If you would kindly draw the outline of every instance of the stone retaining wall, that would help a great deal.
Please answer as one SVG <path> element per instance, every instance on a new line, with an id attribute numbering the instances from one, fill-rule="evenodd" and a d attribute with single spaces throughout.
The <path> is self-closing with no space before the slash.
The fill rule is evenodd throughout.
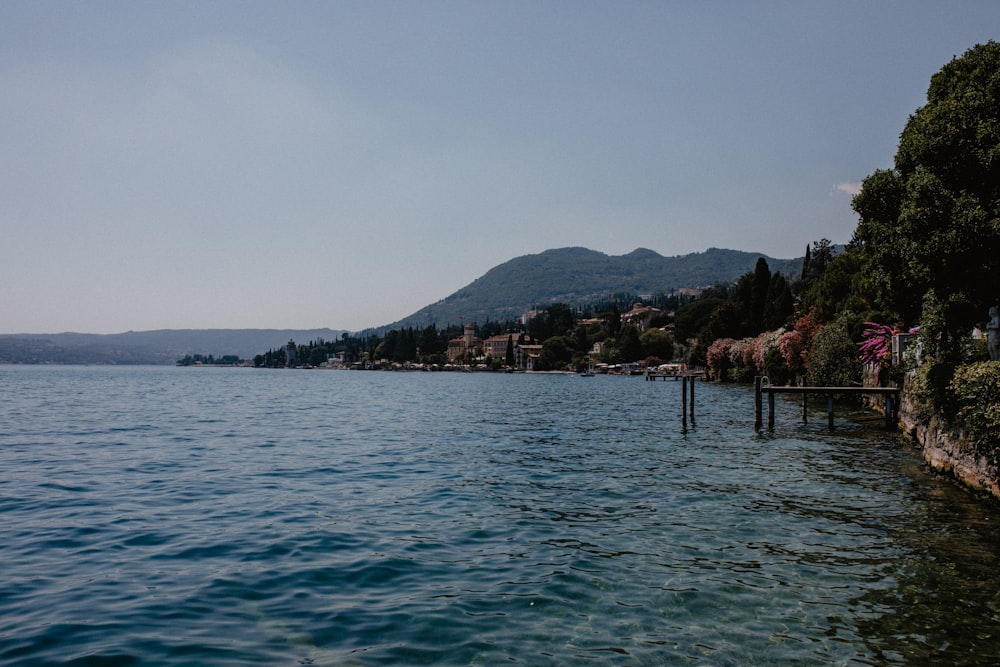
<path id="1" fill-rule="evenodd" d="M 900 428 L 917 440 L 923 448 L 923 457 L 932 468 L 952 476 L 972 488 L 989 494 L 1000 499 L 1000 471 L 994 466 L 989 465 L 984 458 L 971 453 L 973 448 L 964 441 L 960 432 L 942 429 L 935 418 L 928 425 L 919 420 L 906 392 L 904 391 L 901 400 L 899 415 Z"/>

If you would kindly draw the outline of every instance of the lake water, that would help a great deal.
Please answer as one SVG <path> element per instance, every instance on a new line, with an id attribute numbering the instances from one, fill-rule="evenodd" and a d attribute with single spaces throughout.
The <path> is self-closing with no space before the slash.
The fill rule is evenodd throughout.
<path id="1" fill-rule="evenodd" d="M 1000 663 L 1000 516 L 994 503 L 978 499 L 926 470 L 914 448 L 878 428 L 839 419 L 834 434 L 826 431 L 825 405 L 805 427 L 796 404 L 780 405 L 774 433 L 754 433 L 751 389 L 697 383 L 695 424 L 680 425 L 680 384 L 623 377 L 307 371 L 149 367 L 0 367 L 0 665 L 367 665 L 400 664 L 487 665 L 979 665 Z"/>

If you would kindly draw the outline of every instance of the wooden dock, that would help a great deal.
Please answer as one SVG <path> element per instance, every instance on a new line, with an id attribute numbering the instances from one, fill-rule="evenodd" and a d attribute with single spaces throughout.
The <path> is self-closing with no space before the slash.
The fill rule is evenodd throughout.
<path id="1" fill-rule="evenodd" d="M 644 376 L 647 381 L 654 381 L 658 379 L 666 380 L 671 379 L 677 380 L 686 377 L 695 377 L 704 379 L 706 376 L 705 371 L 700 369 L 685 369 L 675 371 L 671 370 L 661 371 L 645 371 Z"/>
<path id="2" fill-rule="evenodd" d="M 646 381 L 653 381 L 660 378 L 665 380 L 670 378 L 681 381 L 682 407 L 682 431 L 686 433 L 689 418 L 693 426 L 695 422 L 695 378 L 705 379 L 706 375 L 703 369 L 695 369 L 680 368 L 653 372 L 647 370 L 644 374 Z"/>
<path id="3" fill-rule="evenodd" d="M 766 377 L 756 377 L 755 382 L 755 429 L 762 429 L 762 395 L 767 394 L 768 404 L 767 429 L 773 429 L 774 425 L 775 402 L 774 395 L 781 393 L 802 395 L 802 419 L 804 424 L 807 420 L 807 399 L 810 394 L 818 394 L 827 396 L 828 425 L 830 430 L 834 429 L 833 396 L 837 394 L 859 394 L 882 395 L 884 399 L 885 425 L 888 430 L 897 424 L 900 389 L 891 387 L 867 387 L 859 386 L 837 387 L 799 386 L 772 386 Z"/>

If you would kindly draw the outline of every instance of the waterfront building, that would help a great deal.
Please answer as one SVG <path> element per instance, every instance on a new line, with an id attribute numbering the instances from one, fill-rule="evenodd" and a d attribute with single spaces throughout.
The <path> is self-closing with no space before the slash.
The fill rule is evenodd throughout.
<path id="1" fill-rule="evenodd" d="M 483 352 L 483 340 L 475 336 L 475 326 L 472 324 L 466 324 L 463 331 L 463 335 L 452 339 L 448 343 L 448 360 L 453 363 L 460 360 L 470 353 L 477 357 L 482 356 Z"/>

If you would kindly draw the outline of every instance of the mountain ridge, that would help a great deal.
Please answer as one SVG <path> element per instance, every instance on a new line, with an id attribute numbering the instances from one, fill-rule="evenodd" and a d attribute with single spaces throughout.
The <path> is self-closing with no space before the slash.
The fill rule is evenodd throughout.
<path id="1" fill-rule="evenodd" d="M 624 255 L 615 256 L 575 245 L 517 257 L 501 263 L 447 297 L 426 306 L 397 322 L 364 330 L 374 333 L 411 326 L 419 329 L 435 323 L 439 328 L 452 324 L 514 320 L 528 310 L 559 301 L 571 306 L 590 305 L 616 294 L 660 294 L 687 288 L 703 288 L 722 282 L 733 282 L 754 268 L 758 258 L 764 257 L 772 271 L 793 279 L 801 270 L 802 258 L 777 259 L 761 253 L 714 248 L 702 252 L 668 257 L 642 246 Z M 164 329 L 107 334 L 66 332 L 54 334 L 0 334 L 0 363 L 171 364 L 188 354 L 235 355 L 246 358 L 283 346 L 291 338 L 300 343 L 321 339 L 336 340 L 344 330 L 323 329 Z"/>
<path id="2" fill-rule="evenodd" d="M 801 271 L 802 258 L 780 259 L 755 252 L 710 248 L 704 252 L 673 256 L 664 256 L 652 250 L 640 247 L 626 254 L 615 256 L 577 246 L 570 246 L 517 257 L 497 265 L 475 280 L 448 296 L 380 329 L 384 330 L 411 326 L 420 328 L 433 324 L 439 327 L 466 322 L 502 321 L 516 318 L 532 307 L 560 301 L 571 306 L 591 304 L 616 293 L 644 294 L 667 293 L 686 288 L 703 288 L 722 282 L 732 282 L 754 269 L 757 259 L 763 257 L 773 273 L 781 272 L 789 280 Z"/>

